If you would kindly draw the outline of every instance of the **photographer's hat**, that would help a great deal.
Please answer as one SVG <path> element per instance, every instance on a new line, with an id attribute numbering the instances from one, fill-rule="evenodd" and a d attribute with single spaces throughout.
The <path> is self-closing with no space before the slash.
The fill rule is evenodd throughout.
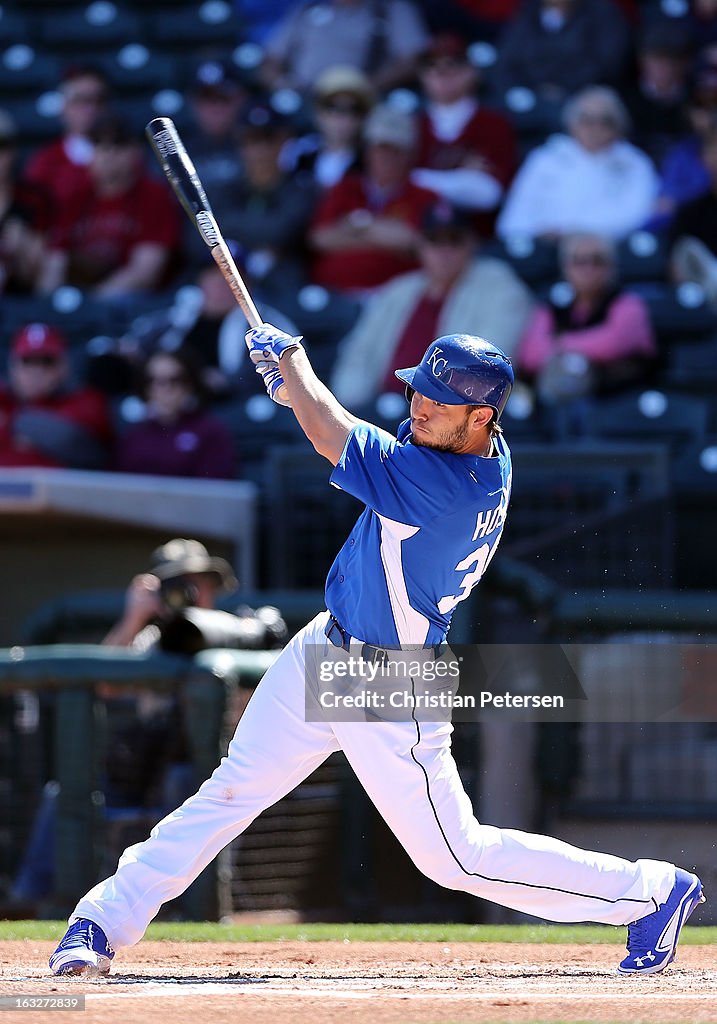
<path id="1" fill-rule="evenodd" d="M 176 538 L 159 547 L 152 553 L 150 572 L 162 581 L 169 580 L 193 573 L 212 573 L 218 575 L 223 589 L 228 592 L 237 588 L 238 582 L 230 565 L 225 559 L 210 556 L 205 546 L 196 540 L 190 539 Z"/>

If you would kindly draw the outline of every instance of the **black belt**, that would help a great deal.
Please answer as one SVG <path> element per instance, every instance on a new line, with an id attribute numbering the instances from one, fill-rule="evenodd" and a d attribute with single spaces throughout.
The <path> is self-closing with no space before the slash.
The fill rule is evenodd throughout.
<path id="1" fill-rule="evenodd" d="M 325 634 L 333 645 L 350 653 L 352 638 L 356 644 L 360 643 L 347 632 L 330 612 L 330 617 L 325 629 Z M 370 663 L 380 662 L 385 664 L 389 659 L 392 653 L 400 653 L 401 649 L 385 648 L 363 643 L 361 647 L 360 657 Z M 440 654 L 440 645 L 432 648 L 434 658 L 438 658 Z"/>

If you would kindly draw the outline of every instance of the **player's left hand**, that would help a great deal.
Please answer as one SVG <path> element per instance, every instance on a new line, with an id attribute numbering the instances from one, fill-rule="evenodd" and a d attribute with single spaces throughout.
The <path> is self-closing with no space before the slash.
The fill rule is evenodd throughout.
<path id="1" fill-rule="evenodd" d="M 268 395 L 274 402 L 282 406 L 291 407 L 291 403 L 286 396 L 286 390 L 285 383 L 277 362 L 273 361 L 266 361 L 257 363 L 255 368 L 257 373 L 261 376 Z"/>
<path id="2" fill-rule="evenodd" d="M 278 362 L 284 353 L 293 349 L 302 348 L 302 336 L 293 337 L 269 324 L 265 324 L 260 327 L 249 330 L 245 336 L 247 346 L 249 351 L 250 357 L 254 363 L 269 362 Z"/>

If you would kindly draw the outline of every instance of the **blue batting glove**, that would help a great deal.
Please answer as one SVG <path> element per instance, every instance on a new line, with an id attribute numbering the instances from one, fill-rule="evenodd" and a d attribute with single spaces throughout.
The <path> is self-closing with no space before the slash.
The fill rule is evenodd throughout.
<path id="1" fill-rule="evenodd" d="M 277 362 L 269 361 L 256 363 L 256 372 L 261 376 L 268 395 L 276 404 L 287 407 L 291 407 L 286 386 Z"/>
<path id="2" fill-rule="evenodd" d="M 293 337 L 269 324 L 265 324 L 260 327 L 249 330 L 245 337 L 251 360 L 256 363 L 267 362 L 278 362 L 284 353 L 293 349 L 302 348 L 300 336 Z"/>

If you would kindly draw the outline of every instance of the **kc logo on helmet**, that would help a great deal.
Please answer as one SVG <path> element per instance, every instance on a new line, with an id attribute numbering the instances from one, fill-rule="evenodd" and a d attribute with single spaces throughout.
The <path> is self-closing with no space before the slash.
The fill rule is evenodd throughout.
<path id="1" fill-rule="evenodd" d="M 436 348 L 427 359 L 434 376 L 440 378 L 448 367 L 448 359 L 442 356 L 443 349 Z"/>

